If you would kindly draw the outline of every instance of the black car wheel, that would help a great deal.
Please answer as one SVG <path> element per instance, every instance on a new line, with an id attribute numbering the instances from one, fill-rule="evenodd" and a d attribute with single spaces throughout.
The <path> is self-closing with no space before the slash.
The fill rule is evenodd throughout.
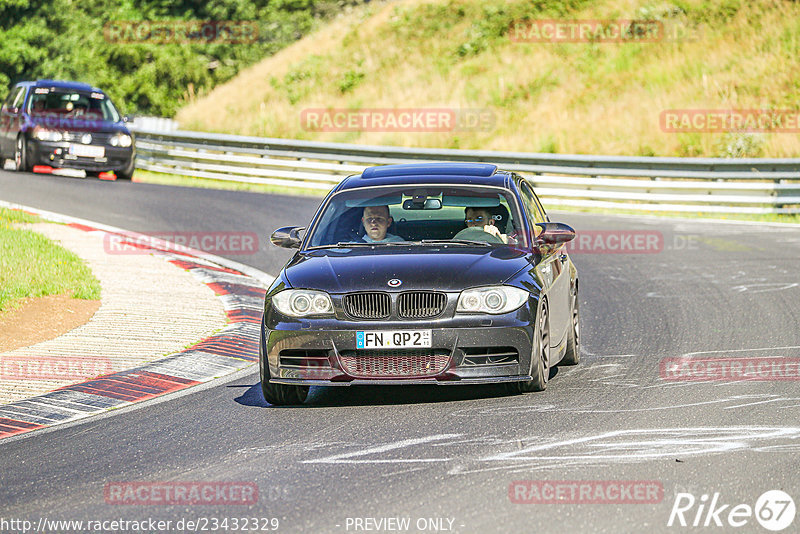
<path id="1" fill-rule="evenodd" d="M 270 383 L 269 365 L 265 358 L 262 347 L 260 349 L 261 354 L 260 371 L 262 392 L 266 401 L 273 405 L 298 405 L 303 403 L 307 398 L 309 391 L 309 386 L 299 386 Z"/>
<path id="2" fill-rule="evenodd" d="M 580 328 L 579 311 L 578 290 L 577 283 L 572 293 L 571 304 L 572 326 L 568 335 L 566 351 L 561 363 L 565 365 L 575 365 L 579 363 L 580 359 Z"/>
<path id="3" fill-rule="evenodd" d="M 23 137 L 19 136 L 16 143 L 14 159 L 15 163 L 15 170 L 18 172 L 30 172 L 30 168 L 27 155 L 27 147 Z"/>
<path id="4" fill-rule="evenodd" d="M 118 180 L 124 180 L 128 181 L 132 180 L 133 174 L 133 168 L 131 168 L 130 171 L 123 170 L 117 171 L 115 171 L 115 174 Z"/>
<path id="5" fill-rule="evenodd" d="M 549 333 L 549 322 L 548 309 L 545 301 L 542 301 L 539 311 L 538 316 L 535 341 L 531 356 L 531 369 L 530 374 L 533 380 L 511 383 L 512 392 L 517 393 L 539 392 L 545 390 L 549 376 L 549 354 L 550 350 Z"/>

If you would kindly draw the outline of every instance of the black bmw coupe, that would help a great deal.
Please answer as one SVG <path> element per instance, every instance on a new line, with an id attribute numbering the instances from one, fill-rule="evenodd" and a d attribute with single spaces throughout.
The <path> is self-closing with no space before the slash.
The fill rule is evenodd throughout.
<path id="1" fill-rule="evenodd" d="M 308 227 L 283 227 L 272 233 L 272 244 L 297 250 L 267 292 L 260 336 L 260 371 L 264 398 L 273 405 L 304 403 L 310 386 L 345 386 L 355 384 L 418 384 L 461 385 L 506 382 L 514 392 L 544 391 L 552 367 L 559 364 L 573 365 L 579 362 L 578 275 L 563 245 L 576 236 L 572 227 L 549 220 L 531 185 L 523 177 L 490 164 L 438 163 L 372 167 L 339 183 L 324 199 Z"/>

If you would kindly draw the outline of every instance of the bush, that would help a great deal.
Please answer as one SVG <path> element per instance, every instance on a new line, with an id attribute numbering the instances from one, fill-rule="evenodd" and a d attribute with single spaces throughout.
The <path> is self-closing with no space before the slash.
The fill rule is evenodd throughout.
<path id="1" fill-rule="evenodd" d="M 187 98 L 204 94 L 215 86 L 232 78 L 245 67 L 279 50 L 309 32 L 320 17 L 328 17 L 363 0 L 218 0 L 208 3 L 180 1 L 142 0 L 133 3 L 102 0 L 75 2 L 68 0 L 0 0 L 0 100 L 5 98 L 11 84 L 24 80 L 47 78 L 83 81 L 103 88 L 117 104 L 122 112 L 172 117 Z M 160 21 L 164 20 L 235 21 L 256 21 L 258 36 L 254 43 L 197 44 L 117 43 L 106 39 L 103 26 L 113 21 Z"/>

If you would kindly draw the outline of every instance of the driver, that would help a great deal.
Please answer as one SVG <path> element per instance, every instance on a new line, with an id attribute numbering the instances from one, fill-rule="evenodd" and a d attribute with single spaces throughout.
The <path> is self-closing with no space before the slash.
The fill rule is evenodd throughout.
<path id="1" fill-rule="evenodd" d="M 488 242 L 497 242 L 508 243 L 508 239 L 506 235 L 501 233 L 499 228 L 495 225 L 495 221 L 488 208 L 478 207 L 467 207 L 465 210 L 465 223 L 467 228 L 457 233 L 453 239 L 468 239 L 476 237 L 475 233 L 481 231 L 496 239 L 487 239 Z"/>
<path id="2" fill-rule="evenodd" d="M 390 215 L 388 206 L 384 205 L 382 206 L 370 206 L 364 208 L 362 219 L 362 223 L 366 232 L 362 239 L 366 242 L 370 243 L 379 242 L 400 242 L 405 240 L 397 235 L 387 233 L 388 227 L 392 225 L 393 219 Z"/>

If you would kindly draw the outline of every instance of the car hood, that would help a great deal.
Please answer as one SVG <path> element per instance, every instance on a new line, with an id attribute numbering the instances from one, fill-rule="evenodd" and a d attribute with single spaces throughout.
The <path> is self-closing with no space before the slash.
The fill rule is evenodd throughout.
<path id="1" fill-rule="evenodd" d="M 298 253 L 285 268 L 286 279 L 294 288 L 319 289 L 334 293 L 369 290 L 399 291 L 417 289 L 433 289 L 445 291 L 457 291 L 463 288 L 503 283 L 523 268 L 530 267 L 529 254 L 509 247 L 471 249 L 467 248 L 435 249 L 391 246 L 377 249 L 363 248 L 353 248 L 325 249 Z M 396 287 L 388 286 L 388 280 L 398 279 L 402 283 Z"/>

